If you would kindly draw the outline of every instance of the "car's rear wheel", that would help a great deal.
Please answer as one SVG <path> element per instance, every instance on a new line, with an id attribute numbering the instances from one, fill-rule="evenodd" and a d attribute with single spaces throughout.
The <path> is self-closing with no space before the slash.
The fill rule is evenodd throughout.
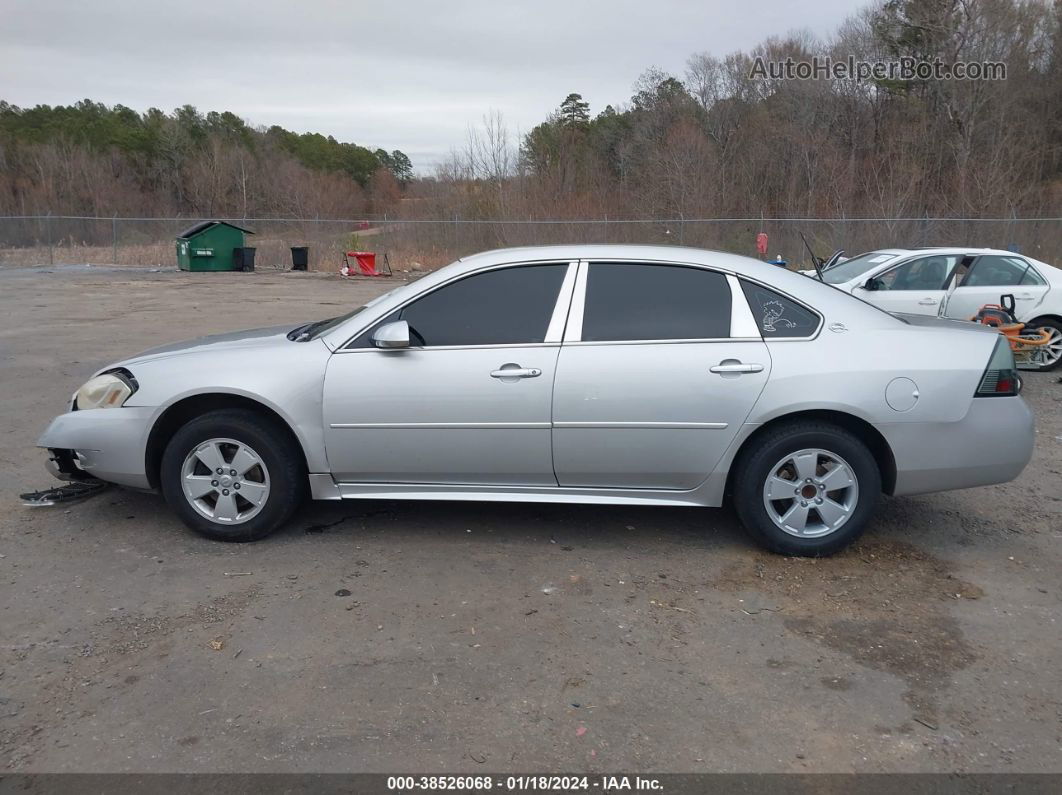
<path id="1" fill-rule="evenodd" d="M 300 451 L 288 432 L 274 422 L 252 411 L 240 410 L 220 410 L 196 418 L 179 429 L 170 441 L 163 455 L 160 477 L 162 490 L 167 501 L 190 528 L 212 539 L 228 541 L 251 541 L 261 539 L 273 532 L 289 519 L 304 497 L 306 479 Z"/>
<path id="2" fill-rule="evenodd" d="M 1062 322 L 1051 318 L 1035 319 L 1027 325 L 1025 331 L 1031 330 L 1048 334 L 1050 339 L 1038 352 L 1041 361 L 1034 368 L 1039 371 L 1049 371 L 1058 368 L 1062 361 Z"/>
<path id="3" fill-rule="evenodd" d="M 769 430 L 742 452 L 736 464 L 733 480 L 733 497 L 738 516 L 752 537 L 770 550 L 786 555 L 818 557 L 833 554 L 854 541 L 864 530 L 880 495 L 881 476 L 873 454 L 859 438 L 841 427 L 822 422 L 793 422 Z"/>

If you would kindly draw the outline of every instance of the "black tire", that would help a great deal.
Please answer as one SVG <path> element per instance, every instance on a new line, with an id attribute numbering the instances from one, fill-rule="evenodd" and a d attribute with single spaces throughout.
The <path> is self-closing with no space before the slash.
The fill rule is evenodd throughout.
<path id="1" fill-rule="evenodd" d="M 735 466 L 732 484 L 734 505 L 740 520 L 752 538 L 771 551 L 788 556 L 820 557 L 830 555 L 844 548 L 861 535 L 874 511 L 881 494 L 881 475 L 872 453 L 858 437 L 843 428 L 826 422 L 810 421 L 794 421 L 769 430 L 741 451 Z M 772 519 L 764 502 L 764 488 L 773 467 L 786 456 L 804 449 L 819 449 L 838 456 L 854 471 L 858 495 L 848 519 L 832 532 L 816 537 L 799 537 L 781 529 Z"/>
<path id="2" fill-rule="evenodd" d="M 1035 319 L 1026 324 L 1026 331 L 1030 330 L 1034 331 L 1051 329 L 1062 336 L 1062 321 L 1047 317 Z M 1050 365 L 1037 367 L 1032 371 L 1041 372 L 1046 372 L 1054 370 L 1062 365 L 1062 357 Z"/>
<path id="3" fill-rule="evenodd" d="M 307 478 L 301 451 L 288 430 L 269 418 L 250 410 L 226 409 L 211 412 L 190 421 L 177 431 L 167 445 L 161 462 L 160 483 L 165 499 L 186 525 L 199 534 L 215 540 L 234 542 L 257 541 L 273 533 L 291 517 L 306 496 Z M 184 462 L 191 452 L 210 439 L 231 439 L 249 446 L 261 459 L 268 474 L 269 490 L 258 513 L 239 523 L 223 524 L 216 522 L 199 512 L 185 495 L 182 483 Z"/>

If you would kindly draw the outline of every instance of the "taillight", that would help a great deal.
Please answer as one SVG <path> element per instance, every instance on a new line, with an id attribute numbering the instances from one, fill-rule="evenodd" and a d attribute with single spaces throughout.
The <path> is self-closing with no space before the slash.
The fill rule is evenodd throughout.
<path id="1" fill-rule="evenodd" d="M 975 397 L 999 396 L 1014 396 L 1020 393 L 1021 387 L 1021 381 L 1018 375 L 1013 354 L 1007 341 L 1003 336 L 999 336 L 985 372 L 975 393 Z"/>

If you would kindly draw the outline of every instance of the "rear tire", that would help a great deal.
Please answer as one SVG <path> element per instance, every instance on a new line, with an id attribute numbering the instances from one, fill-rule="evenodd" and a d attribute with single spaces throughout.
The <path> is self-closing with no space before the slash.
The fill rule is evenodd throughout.
<path id="1" fill-rule="evenodd" d="M 161 487 L 166 500 L 186 525 L 198 533 L 214 540 L 238 542 L 255 541 L 270 535 L 290 518 L 306 496 L 307 480 L 301 452 L 288 430 L 269 418 L 249 410 L 227 409 L 208 413 L 185 424 L 174 434 L 163 454 L 160 477 Z"/>
<path id="2" fill-rule="evenodd" d="M 1047 346 L 1051 351 L 1052 360 L 1047 365 L 1034 367 L 1033 371 L 1044 372 L 1055 370 L 1062 364 L 1062 321 L 1051 318 L 1037 318 L 1026 325 L 1026 330 L 1046 332 L 1052 335 L 1052 342 Z"/>
<path id="3" fill-rule="evenodd" d="M 881 477 L 876 461 L 868 448 L 857 436 L 842 428 L 826 422 L 796 421 L 769 430 L 740 453 L 733 476 L 733 500 L 740 520 L 752 538 L 771 551 L 788 556 L 820 557 L 830 555 L 844 548 L 861 535 L 872 515 L 881 493 Z"/>

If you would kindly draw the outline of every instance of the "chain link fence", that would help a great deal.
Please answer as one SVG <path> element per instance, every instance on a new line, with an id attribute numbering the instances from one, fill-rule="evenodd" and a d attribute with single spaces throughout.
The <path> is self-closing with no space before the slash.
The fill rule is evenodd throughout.
<path id="1" fill-rule="evenodd" d="M 884 247 L 953 246 L 988 247 L 1014 250 L 1052 264 L 1062 264 L 1062 218 L 794 218 L 519 220 L 473 220 L 458 218 L 398 219 L 383 217 L 348 220 L 298 219 L 226 219 L 255 231 L 246 243 L 256 248 L 256 266 L 260 269 L 291 267 L 290 247 L 309 246 L 310 270 L 335 271 L 341 267 L 345 250 L 373 250 L 396 269 L 433 268 L 478 251 L 502 247 L 559 243 L 632 243 L 686 245 L 755 256 L 755 239 L 761 230 L 769 236 L 768 257 L 782 256 L 793 267 L 810 267 L 810 260 L 800 236 L 802 232 L 819 257 L 844 248 L 849 255 Z M 0 217 L 0 266 L 114 265 L 176 268 L 175 236 L 202 218 L 106 218 L 102 217 L 42 216 Z"/>

